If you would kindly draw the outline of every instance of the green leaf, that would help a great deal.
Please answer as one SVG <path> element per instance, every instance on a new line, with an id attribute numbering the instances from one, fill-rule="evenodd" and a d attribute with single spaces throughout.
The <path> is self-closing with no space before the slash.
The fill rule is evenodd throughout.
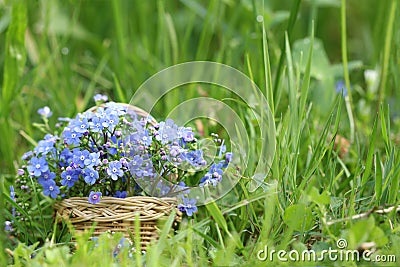
<path id="1" fill-rule="evenodd" d="M 311 209 L 301 202 L 300 204 L 297 204 L 290 206 L 285 210 L 283 218 L 284 222 L 291 228 L 295 230 L 302 231 L 309 230 L 312 226 L 312 221 L 313 217 Z"/>
<path id="2" fill-rule="evenodd" d="M 344 236 L 348 243 L 347 249 L 356 249 L 364 242 L 375 242 L 378 247 L 384 246 L 389 242 L 388 238 L 382 229 L 375 224 L 374 216 L 371 216 L 367 219 L 358 221 L 352 225 L 350 229 L 346 230 Z"/>
<path id="3" fill-rule="evenodd" d="M 375 221 L 373 216 L 372 216 L 367 219 L 358 221 L 352 225 L 350 229 L 347 230 L 345 235 L 344 236 L 344 237 L 347 241 L 347 248 L 350 249 L 356 249 L 361 243 L 369 241 L 368 238 L 369 234 L 373 229 L 375 226 Z"/>
<path id="4" fill-rule="evenodd" d="M 300 68 L 301 72 L 306 73 L 309 65 L 310 59 L 312 63 L 310 70 L 310 76 L 320 81 L 332 76 L 331 75 L 331 66 L 327 55 L 323 45 L 322 41 L 317 38 L 310 37 L 312 38 L 306 38 L 296 41 L 293 45 L 293 58 L 295 62 L 301 62 Z M 300 61 L 301 54 L 303 54 L 303 58 L 307 58 L 307 61 Z M 309 57 L 311 52 L 311 58 Z"/>
<path id="5" fill-rule="evenodd" d="M 370 235 L 369 239 L 374 242 L 375 242 L 378 247 L 381 247 L 385 245 L 390 241 L 384 232 L 380 227 L 377 226 L 376 225 L 370 233 Z"/>
<path id="6" fill-rule="evenodd" d="M 327 191 L 323 191 L 320 195 L 317 188 L 313 187 L 312 187 L 307 194 L 310 199 L 310 200 L 319 205 L 325 205 L 330 204 L 330 196 L 329 196 Z"/>

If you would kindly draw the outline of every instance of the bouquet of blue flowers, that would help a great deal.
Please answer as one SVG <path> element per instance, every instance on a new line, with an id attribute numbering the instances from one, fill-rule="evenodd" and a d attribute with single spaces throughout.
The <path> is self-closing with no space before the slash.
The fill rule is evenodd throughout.
<path id="1" fill-rule="evenodd" d="M 52 113 L 48 107 L 38 110 L 44 122 L 40 127 L 47 132 L 43 140 L 39 141 L 34 149 L 24 154 L 22 158 L 24 163 L 18 171 L 17 183 L 20 193 L 16 192 L 16 199 L 25 192 L 35 192 L 53 200 L 60 200 L 72 197 L 87 197 L 88 202 L 92 204 L 99 203 L 104 196 L 123 198 L 134 196 L 176 197 L 179 203 L 178 209 L 190 216 L 197 211 L 196 200 L 188 197 L 191 187 L 199 186 L 203 187 L 215 186 L 221 181 L 223 172 L 232 158 L 232 154 L 227 152 L 223 140 L 213 133 L 213 140 L 219 152 L 211 162 L 207 161 L 204 152 L 199 145 L 196 133 L 189 127 L 177 126 L 171 118 L 158 123 L 148 115 L 138 114 L 137 110 L 126 104 L 108 102 L 107 96 L 95 95 L 96 107 L 79 114 L 74 118 L 60 118 L 55 131 L 51 131 L 48 125 L 48 118 Z"/>

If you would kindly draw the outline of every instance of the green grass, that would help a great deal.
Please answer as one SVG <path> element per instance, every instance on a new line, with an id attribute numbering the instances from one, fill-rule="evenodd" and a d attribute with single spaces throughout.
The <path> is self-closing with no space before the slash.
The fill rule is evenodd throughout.
<path id="1" fill-rule="evenodd" d="M 317 251 L 330 247 L 336 248 L 336 241 L 345 237 L 349 249 L 358 249 L 367 242 L 374 242 L 377 254 L 397 255 L 397 266 L 400 260 L 400 219 L 398 210 L 382 214 L 381 209 L 399 205 L 400 161 L 400 89 L 400 53 L 399 9 L 396 1 L 353 0 L 265 1 L 249 0 L 225 1 L 94 1 L 72 0 L 67 1 L 0 1 L 0 93 L 0 189 L 0 225 L 4 225 L 4 215 L 9 215 L 10 201 L 7 187 L 13 183 L 19 159 L 44 134 L 32 124 L 39 121 L 37 109 L 46 105 L 54 111 L 49 123 L 54 126 L 57 117 L 71 116 L 92 106 L 93 93 L 105 93 L 115 101 L 128 102 L 138 87 L 152 75 L 174 64 L 197 60 L 215 61 L 232 66 L 249 76 L 258 86 L 266 97 L 274 118 L 276 137 L 276 147 L 273 161 L 259 188 L 251 193 L 249 184 L 264 148 L 256 114 L 234 94 L 215 86 L 205 84 L 191 85 L 173 90 L 158 103 L 152 113 L 160 121 L 179 104 L 194 97 L 205 96 L 221 100 L 235 110 L 245 126 L 249 142 L 249 163 L 237 185 L 223 198 L 200 208 L 194 218 L 185 218 L 174 235 L 170 235 L 171 221 L 166 222 L 159 241 L 143 255 L 137 253 L 130 257 L 124 249 L 116 259 L 112 254 L 119 238 L 103 236 L 98 246 L 86 241 L 85 237 L 77 237 L 77 248 L 67 242 L 67 229 L 60 229 L 54 225 L 49 204 L 41 198 L 35 199 L 26 217 L 33 218 L 28 227 L 17 225 L 25 234 L 21 241 L 5 233 L 0 236 L 0 265 L 9 264 L 35 266 L 91 266 L 96 264 L 130 266 L 197 266 L 214 265 L 261 266 L 266 263 L 257 259 L 257 253 L 267 245 L 269 249 L 303 250 L 310 246 Z M 351 141 L 347 154 L 343 156 L 335 143 L 335 136 L 341 136 Z M 350 92 L 343 99 L 335 90 L 335 83 L 343 79 Z M 308 265 L 356 266 L 368 263 L 343 263 L 326 260 Z M 371 85 L 363 73 L 371 68 L 379 73 L 378 80 Z M 203 123 L 205 133 L 223 130 L 205 119 Z M 300 262 L 280 262 L 275 258 L 274 264 L 283 266 L 304 265 Z M 261 101 L 255 92 L 254 105 L 260 107 Z M 4 252 L 6 247 L 14 254 L 13 258 Z M 263 16 L 263 22 L 257 21 L 257 15 Z M 378 267 L 386 264 L 372 263 Z"/>

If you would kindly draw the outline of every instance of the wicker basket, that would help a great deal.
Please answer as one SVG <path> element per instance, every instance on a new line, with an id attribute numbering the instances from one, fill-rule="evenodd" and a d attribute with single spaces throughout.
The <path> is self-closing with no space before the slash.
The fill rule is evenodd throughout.
<path id="1" fill-rule="evenodd" d="M 99 203 L 95 204 L 90 204 L 87 198 L 79 197 L 72 197 L 56 203 L 54 207 L 56 212 L 56 216 L 70 222 L 77 232 L 81 232 L 94 228 L 93 236 L 97 236 L 106 232 L 121 232 L 126 238 L 130 238 L 129 232 L 135 233 L 134 227 L 137 214 L 139 215 L 140 227 L 140 241 L 142 250 L 146 250 L 151 241 L 158 239 L 158 224 L 159 220 L 168 217 L 173 210 L 176 210 L 175 224 L 181 221 L 182 214 L 177 208 L 177 203 L 175 198 L 161 198 L 142 196 L 135 196 L 125 198 L 103 197 Z M 149 123 L 153 125 L 157 123 L 148 113 L 138 107 L 122 103 L 117 103 L 127 109 L 128 114 L 135 115 L 139 117 L 147 118 Z M 86 111 L 95 113 L 99 106 L 94 106 Z M 103 103 L 102 107 L 106 106 Z"/>
<path id="2" fill-rule="evenodd" d="M 93 234 L 97 236 L 105 232 L 121 232 L 125 237 L 130 238 L 129 232 L 135 233 L 134 227 L 137 213 L 139 215 L 140 227 L 140 241 L 142 250 L 145 250 L 151 241 L 158 239 L 158 221 L 163 218 L 167 217 L 173 210 L 176 210 L 175 224 L 181 220 L 182 214 L 176 207 L 176 199 L 172 198 L 160 198 L 141 196 L 134 196 L 125 198 L 103 197 L 99 203 L 95 204 L 89 204 L 87 198 L 73 197 L 63 200 L 55 204 L 56 213 L 58 217 L 70 222 L 77 232 L 81 232 L 94 228 Z"/>
<path id="3" fill-rule="evenodd" d="M 153 125 L 153 126 L 157 124 L 157 121 L 152 117 L 147 112 L 140 108 L 129 104 L 123 103 L 116 103 L 119 105 L 126 108 L 128 113 L 129 114 L 130 114 L 129 112 L 136 114 L 138 117 L 147 118 L 149 123 Z M 94 106 L 90 108 L 85 112 L 96 112 L 99 106 Z M 106 106 L 105 104 L 101 104 L 100 107 L 104 107 Z"/>

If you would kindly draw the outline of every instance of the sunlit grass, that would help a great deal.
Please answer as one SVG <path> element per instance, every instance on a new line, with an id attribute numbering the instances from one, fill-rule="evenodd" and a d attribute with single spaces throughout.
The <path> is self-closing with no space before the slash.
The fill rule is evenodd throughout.
<path id="1" fill-rule="evenodd" d="M 251 109 L 245 106 L 236 96 L 225 90 L 204 84 L 193 86 L 183 92 L 178 88 L 158 102 L 153 112 L 159 120 L 181 102 L 194 97 L 207 96 L 222 100 L 236 111 L 245 124 L 250 139 L 249 164 L 238 184 L 224 198 L 201 208 L 196 216 L 184 219 L 173 236 L 168 222 L 162 232 L 160 242 L 153 245 L 144 256 L 123 251 L 117 258 L 112 255 L 120 236 L 104 237 L 97 247 L 82 236 L 77 239 L 77 246 L 68 243 L 68 228 L 60 229 L 54 225 L 49 204 L 40 198 L 34 200 L 35 206 L 25 216 L 33 221 L 26 227 L 14 224 L 24 230 L 23 240 L 4 234 L 0 243 L 0 265 L 5 262 L 33 266 L 90 266 L 96 264 L 130 266 L 150 266 L 261 265 L 266 263 L 257 259 L 257 252 L 266 245 L 271 249 L 298 250 L 312 248 L 318 251 L 330 246 L 334 248 L 338 239 L 347 238 L 349 249 L 359 249 L 364 242 L 375 242 L 378 253 L 400 255 L 399 212 L 373 213 L 375 208 L 399 205 L 400 156 L 398 152 L 400 124 L 399 62 L 400 33 L 398 29 L 400 15 L 395 1 L 366 1 L 362 6 L 356 1 L 264 1 L 227 1 L 83 1 L 36 1 L 1 3 L 0 40 L 4 45 L 0 58 L 1 63 L 0 128 L 1 225 L 9 210 L 5 211 L 4 203 L 11 207 L 8 186 L 13 183 L 20 156 L 32 147 L 29 139 L 38 140 L 43 134 L 31 124 L 38 121 L 37 109 L 45 105 L 51 106 L 54 114 L 49 123 L 54 124 L 57 117 L 69 117 L 94 105 L 91 99 L 95 92 L 105 93 L 115 101 L 128 102 L 137 88 L 153 74 L 171 65 L 194 60 L 208 60 L 223 63 L 238 69 L 250 77 L 266 96 L 275 120 L 276 148 L 274 160 L 261 188 L 249 193 L 248 186 L 261 152 L 260 130 Z M 369 86 L 363 75 L 366 69 L 378 70 L 378 89 Z M 346 98 L 335 92 L 335 81 L 344 80 L 349 93 Z M 212 123 L 202 123 L 206 133 L 216 129 Z M 371 212 L 366 218 L 351 220 L 351 216 Z M 348 147 L 335 141 L 337 137 L 350 141 Z M 275 261 L 276 265 L 304 265 Z M 322 265 L 343 265 L 325 260 Z M 7 255 L 3 253 L 5 247 L 9 249 Z"/>

